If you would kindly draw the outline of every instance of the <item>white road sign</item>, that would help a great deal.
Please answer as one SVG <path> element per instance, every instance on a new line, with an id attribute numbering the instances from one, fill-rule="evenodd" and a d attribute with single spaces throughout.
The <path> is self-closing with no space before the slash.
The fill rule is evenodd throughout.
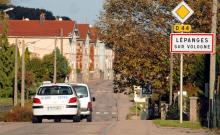
<path id="1" fill-rule="evenodd" d="M 173 9 L 172 14 L 182 23 L 183 23 L 195 12 L 183 1 L 180 3 Z"/>
<path id="2" fill-rule="evenodd" d="M 213 33 L 172 33 L 170 36 L 170 49 L 171 53 L 197 53 L 206 54 L 213 53 L 214 39 L 215 37 Z"/>

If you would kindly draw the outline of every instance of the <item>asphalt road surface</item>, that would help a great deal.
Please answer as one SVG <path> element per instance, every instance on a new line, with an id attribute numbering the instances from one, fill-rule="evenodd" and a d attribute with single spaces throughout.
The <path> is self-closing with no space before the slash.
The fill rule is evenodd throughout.
<path id="1" fill-rule="evenodd" d="M 70 120 L 64 120 L 60 123 L 54 123 L 51 119 L 51 121 L 47 120 L 43 120 L 43 123 L 39 124 L 32 124 L 31 122 L 13 123 L 0 123 L 0 135 L 105 135 L 109 132 L 110 128 L 114 125 L 117 119 L 117 96 L 112 91 L 112 82 L 110 81 L 94 81 L 89 83 L 89 86 L 91 90 L 92 96 L 93 96 L 97 99 L 96 100 L 93 104 L 93 122 L 89 123 L 84 120 L 83 120 L 79 123 L 74 123 Z"/>
<path id="2" fill-rule="evenodd" d="M 92 96 L 93 96 L 97 99 L 93 104 L 93 122 L 89 123 L 84 120 L 78 123 L 74 123 L 70 120 L 64 120 L 59 123 L 54 123 L 53 121 L 43 120 L 43 123 L 37 124 L 33 124 L 30 122 L 26 122 L 8 123 L 0 122 L 0 135 L 215 135 L 206 130 L 201 129 L 197 130 L 178 128 L 171 128 L 159 127 L 153 124 L 153 122 L 148 120 L 125 120 L 126 114 L 128 113 L 128 109 L 131 103 L 129 102 L 128 97 L 123 94 L 114 94 L 112 91 L 112 81 L 93 81 L 88 84 L 91 89 Z"/>

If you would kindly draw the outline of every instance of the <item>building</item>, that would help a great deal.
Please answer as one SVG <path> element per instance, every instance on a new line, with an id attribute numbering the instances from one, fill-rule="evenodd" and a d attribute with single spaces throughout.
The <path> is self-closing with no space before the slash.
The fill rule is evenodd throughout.
<path id="1" fill-rule="evenodd" d="M 43 58 L 46 54 L 50 54 L 54 51 L 55 47 L 59 48 L 61 52 L 67 59 L 72 69 L 70 74 L 68 78 L 70 82 L 87 82 L 92 79 L 97 79 L 101 78 L 104 79 L 108 79 L 113 74 L 112 69 L 113 53 L 111 49 L 106 48 L 104 43 L 99 40 L 97 34 L 97 28 L 92 27 L 88 24 L 76 24 L 76 22 L 71 20 L 47 20 L 43 19 L 39 20 L 34 20 L 24 19 L 22 20 L 8 20 L 8 40 L 10 44 L 17 44 L 21 55 L 22 55 L 22 45 L 27 48 L 28 48 L 31 53 L 31 57 L 36 57 Z"/>

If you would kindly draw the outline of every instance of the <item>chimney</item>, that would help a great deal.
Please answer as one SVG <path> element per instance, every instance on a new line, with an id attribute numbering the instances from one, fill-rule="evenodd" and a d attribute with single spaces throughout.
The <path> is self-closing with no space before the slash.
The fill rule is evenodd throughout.
<path id="1" fill-rule="evenodd" d="M 40 22 L 42 25 L 45 20 L 45 12 L 43 10 L 40 14 Z"/>

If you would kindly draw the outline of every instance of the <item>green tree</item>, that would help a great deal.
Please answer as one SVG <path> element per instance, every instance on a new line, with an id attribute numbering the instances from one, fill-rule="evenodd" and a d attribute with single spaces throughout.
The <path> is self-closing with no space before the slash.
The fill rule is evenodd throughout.
<path id="1" fill-rule="evenodd" d="M 3 18 L 0 19 L 2 20 L 1 22 L 3 26 L 3 30 L 1 35 L 0 38 L 0 77 L 0 96 L 2 96 L 7 97 L 12 96 L 13 87 L 14 69 L 14 56 L 14 46 L 9 46 L 9 43 L 7 37 L 7 20 Z"/>
<path id="2" fill-rule="evenodd" d="M 67 59 L 61 54 L 59 49 L 57 47 L 56 51 L 57 57 L 57 82 L 64 82 L 65 78 L 70 72 L 70 67 L 69 67 Z M 43 77 L 44 81 L 47 80 L 53 81 L 54 67 L 54 52 L 48 55 L 46 55 L 43 57 L 42 66 L 43 66 L 45 70 L 44 71 L 44 75 Z"/>

